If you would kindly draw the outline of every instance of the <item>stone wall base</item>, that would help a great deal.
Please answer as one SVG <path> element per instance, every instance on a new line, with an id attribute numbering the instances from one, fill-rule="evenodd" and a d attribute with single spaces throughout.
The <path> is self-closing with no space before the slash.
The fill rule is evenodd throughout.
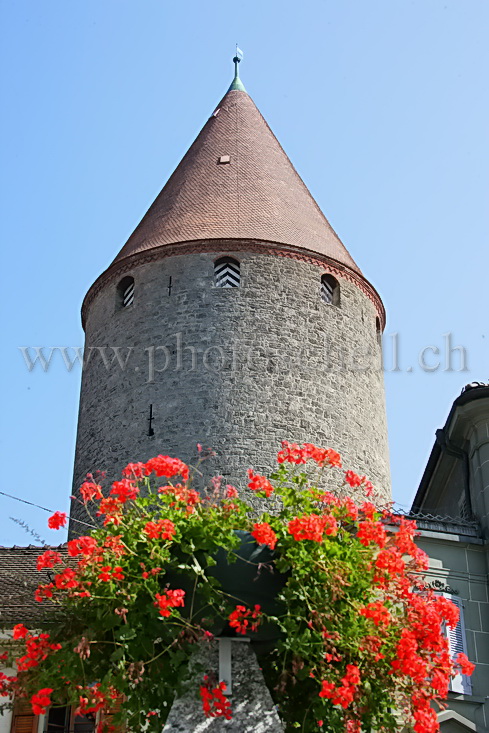
<path id="1" fill-rule="evenodd" d="M 233 716 L 231 720 L 220 718 L 205 718 L 198 690 L 202 677 L 199 675 L 190 691 L 175 701 L 162 733 L 213 733 L 219 731 L 226 731 L 226 733 L 283 733 L 283 727 L 253 650 L 248 643 L 232 642 L 232 693 L 229 697 Z M 218 642 L 215 641 L 202 647 L 199 659 L 208 671 L 214 673 L 219 679 L 219 661 Z"/>

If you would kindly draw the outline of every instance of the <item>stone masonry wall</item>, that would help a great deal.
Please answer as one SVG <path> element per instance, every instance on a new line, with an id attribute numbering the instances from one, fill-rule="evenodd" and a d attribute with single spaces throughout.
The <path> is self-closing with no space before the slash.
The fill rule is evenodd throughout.
<path id="1" fill-rule="evenodd" d="M 129 274 L 135 279 L 135 303 L 122 309 L 116 283 L 107 284 L 96 296 L 88 311 L 74 478 L 75 489 L 88 471 L 105 470 L 112 481 L 127 462 L 147 459 L 160 453 L 178 456 L 187 462 L 195 462 L 197 442 L 218 452 L 218 456 L 205 463 L 205 475 L 223 474 L 227 482 L 246 487 L 246 468 L 269 472 L 282 439 L 309 441 L 341 451 L 345 466 L 366 474 L 390 499 L 390 485 L 381 352 L 376 327 L 376 310 L 370 299 L 355 285 L 342 278 L 340 306 L 327 305 L 319 298 L 320 280 L 324 270 L 314 264 L 273 255 L 223 251 L 170 257 L 137 266 Z M 241 263 L 241 287 L 224 289 L 214 287 L 213 261 L 223 254 L 233 256 Z M 153 404 L 154 436 L 148 436 L 149 404 Z M 75 503 L 72 516 L 80 516 L 81 508 Z"/>

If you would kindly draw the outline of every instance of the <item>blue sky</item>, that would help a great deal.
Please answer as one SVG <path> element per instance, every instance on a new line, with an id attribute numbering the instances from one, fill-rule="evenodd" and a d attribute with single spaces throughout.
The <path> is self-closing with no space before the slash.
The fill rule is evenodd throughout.
<path id="1" fill-rule="evenodd" d="M 286 0 L 249 0 L 245 3 L 147 0 L 0 0 L 2 117 L 1 229 L 4 270 L 2 281 L 2 490 L 52 509 L 68 510 L 80 379 L 79 365 L 68 372 L 58 356 L 45 374 L 38 366 L 29 373 L 18 346 L 82 346 L 79 310 L 85 291 L 121 247 L 231 82 L 234 42 L 246 52 L 241 71 L 244 83 L 336 231 L 384 300 L 388 316 L 386 332 L 386 384 L 394 499 L 407 505 L 414 494 L 433 443 L 435 429 L 443 424 L 451 404 L 467 381 L 489 381 L 487 314 L 488 175 L 489 163 L 487 87 L 489 6 L 486 0 L 309 0 L 300 4 Z M 0 544 L 28 544 L 34 538 L 9 517 L 21 520 L 48 542 L 62 541 L 65 535 L 46 530 L 46 513 L 0 496 Z M 447 333 L 466 350 L 468 369 L 461 373 L 455 353 L 451 370 L 443 370 L 443 351 Z M 428 372 L 418 366 L 419 351 L 431 345 L 442 351 L 440 368 Z M 392 333 L 399 334 L 400 371 L 390 371 Z M 434 366 L 435 353 L 428 351 L 425 362 Z"/>

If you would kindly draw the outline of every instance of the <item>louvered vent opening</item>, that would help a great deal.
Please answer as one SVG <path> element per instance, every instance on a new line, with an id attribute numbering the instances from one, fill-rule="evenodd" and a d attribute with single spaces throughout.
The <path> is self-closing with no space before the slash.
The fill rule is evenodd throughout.
<path id="1" fill-rule="evenodd" d="M 382 332 L 380 320 L 377 316 L 375 320 L 376 328 L 376 335 L 378 344 L 381 345 L 382 343 Z"/>
<path id="2" fill-rule="evenodd" d="M 329 305 L 339 305 L 339 282 L 331 275 L 327 274 L 322 276 L 321 281 L 320 295 L 323 302 Z"/>
<path id="3" fill-rule="evenodd" d="M 228 288 L 239 287 L 240 283 L 240 263 L 232 258 L 227 257 L 219 259 L 215 262 L 214 266 L 215 286 L 221 288 Z"/>
<path id="4" fill-rule="evenodd" d="M 125 290 L 123 294 L 123 306 L 125 307 L 132 304 L 134 299 L 134 283 L 131 283 Z"/>
<path id="5" fill-rule="evenodd" d="M 134 278 L 128 276 L 124 278 L 119 284 L 117 288 L 118 296 L 118 300 L 119 306 L 124 308 L 129 306 L 133 304 L 134 300 L 135 287 Z"/>

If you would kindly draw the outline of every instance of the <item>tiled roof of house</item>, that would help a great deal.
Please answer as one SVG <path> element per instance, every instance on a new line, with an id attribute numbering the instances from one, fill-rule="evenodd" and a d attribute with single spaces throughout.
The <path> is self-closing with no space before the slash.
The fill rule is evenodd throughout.
<path id="1" fill-rule="evenodd" d="M 36 566 L 37 557 L 47 549 L 53 549 L 65 555 L 67 551 L 65 545 L 54 547 L 42 547 L 30 545 L 25 547 L 0 547 L 0 628 L 6 628 L 17 623 L 31 624 L 42 619 L 46 620 L 56 612 L 56 606 L 48 600 L 39 603 L 34 600 L 34 593 L 39 583 L 50 583 L 50 570 L 37 571 Z"/>
<path id="2" fill-rule="evenodd" d="M 172 175 L 118 255 L 113 264 L 133 255 L 176 243 L 204 240 L 249 239 L 289 245 L 324 255 L 359 273 L 359 269 L 320 209 L 261 114 L 244 88 L 233 83 Z"/>

